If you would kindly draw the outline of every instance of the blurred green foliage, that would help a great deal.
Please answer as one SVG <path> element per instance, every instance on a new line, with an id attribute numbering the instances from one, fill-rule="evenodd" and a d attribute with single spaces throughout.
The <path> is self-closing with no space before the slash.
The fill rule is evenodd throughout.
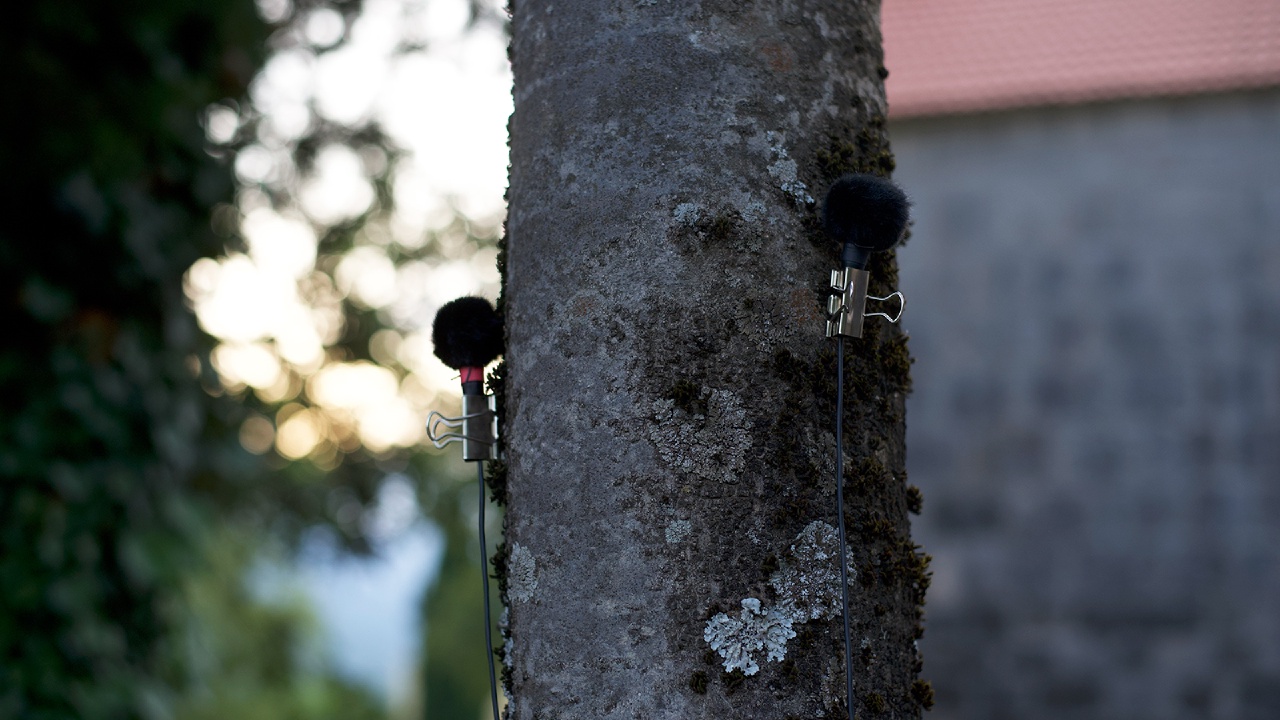
<path id="1" fill-rule="evenodd" d="M 252 141 L 257 118 L 245 94 L 273 44 L 314 7 L 334 7 L 348 23 L 360 9 L 360 0 L 294 0 L 271 27 L 259 17 L 254 0 L 38 0 L 10 5 L 0 26 L 0 160 L 4 221 L 0 223 L 0 310 L 6 337 L 0 348 L 0 720 L 167 718 L 373 718 L 386 713 L 369 694 L 333 676 L 300 602 L 264 602 L 244 582 L 261 541 L 290 543 L 306 526 L 328 523 L 351 550 L 368 550 L 361 513 L 337 512 L 355 505 L 366 511 L 386 470 L 403 469 L 409 453 L 376 456 L 358 448 L 327 469 L 246 452 L 237 439 L 244 418 L 275 411 L 250 394 L 227 396 L 207 360 L 214 341 L 200 332 L 183 296 L 182 276 L 197 258 L 216 256 L 238 240 L 212 217 L 234 206 L 236 183 L 229 163 L 237 149 Z M 445 530 L 448 546 L 439 582 L 428 600 L 427 717 L 474 717 L 487 692 L 473 519 L 474 485 L 443 482 L 429 513 Z M 381 150 L 389 161 L 373 182 L 378 198 L 367 216 L 327 229 L 321 236 L 321 260 L 347 250 L 367 218 L 389 209 L 389 177 L 398 152 L 376 126 L 344 127 L 320 119 L 289 149 L 296 167 L 305 172 L 318 147 L 334 142 Z M 344 303 L 345 335 L 331 352 L 344 359 L 369 358 L 369 337 L 385 324 L 375 313 Z M 242 126 L 233 142 L 211 148 L 199 121 L 214 103 L 238 111 Z M 418 478 L 437 471 L 430 457 L 411 458 Z M 273 200 L 287 205 L 287 189 L 263 187 Z"/>
<path id="2" fill-rule="evenodd" d="M 175 716 L 184 720 L 376 720 L 386 719 L 386 710 L 367 693 L 328 674 L 323 644 L 303 597 L 295 589 L 277 588 L 264 601 L 262 589 L 255 591 L 246 583 L 247 569 L 264 558 L 263 542 L 224 528 L 208 545 L 206 570 L 187 579 L 182 590 L 193 617 L 180 635 L 191 682 L 175 703 Z"/>
<path id="3" fill-rule="evenodd" d="M 488 668 L 484 639 L 482 586 L 480 576 L 480 556 L 476 524 L 478 483 L 444 483 L 429 512 L 445 538 L 443 556 L 436 580 L 425 598 L 426 625 L 423 681 L 425 718 L 476 718 L 479 713 L 490 713 Z M 501 608 L 496 585 L 490 578 L 492 638 L 495 644 L 503 643 L 495 625 Z M 485 530 L 490 544 L 485 560 L 493 555 L 493 539 L 499 535 L 501 520 L 497 513 L 489 511 Z M 501 657 L 495 657 L 496 671 L 501 672 Z"/>
<path id="4" fill-rule="evenodd" d="M 207 152 L 199 117 L 213 102 L 242 98 L 264 56 L 268 33 L 251 0 L 43 0 L 9 6 L 0 29 L 0 66 L 5 69 L 0 115 L 5 220 L 0 226 L 0 305 L 6 336 L 0 358 L 0 718 L 83 719 L 186 717 L 246 717 L 371 717 L 373 702 L 363 694 L 276 655 L 296 647 L 297 612 L 288 608 L 251 608 L 247 595 L 217 596 L 218 588 L 235 588 L 230 561 L 210 553 L 217 523 L 265 524 L 264 518 L 282 516 L 290 528 L 325 519 L 325 487 L 263 482 L 271 468 L 239 446 L 236 433 L 247 408 L 219 394 L 206 358 L 211 341 L 200 333 L 182 298 L 182 274 L 195 260 L 224 249 L 209 220 L 212 208 L 231 199 L 234 186 L 228 166 Z M 194 654 L 189 639 L 204 626 L 229 634 Z"/>

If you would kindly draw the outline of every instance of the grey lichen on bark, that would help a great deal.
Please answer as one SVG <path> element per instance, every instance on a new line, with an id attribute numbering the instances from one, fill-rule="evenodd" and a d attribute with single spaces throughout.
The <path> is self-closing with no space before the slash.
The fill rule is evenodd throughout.
<path id="1" fill-rule="evenodd" d="M 508 231 L 505 249 L 507 540 L 536 554 L 536 587 L 508 608 L 511 716 L 523 720 L 560 718 L 831 717 L 843 712 L 843 650 L 838 612 L 795 623 L 782 658 L 760 655 L 759 671 L 747 678 L 725 675 L 703 632 L 716 614 L 742 615 L 744 598 L 780 606 L 775 579 L 797 537 L 815 520 L 834 525 L 834 349 L 823 333 L 824 286 L 838 251 L 818 230 L 816 201 L 841 171 L 889 171 L 877 3 L 714 0 L 515 0 L 512 22 L 515 112 L 512 118 Z M 851 592 L 857 708 L 881 707 L 894 717 L 915 717 L 919 608 L 928 573 L 909 535 L 903 447 L 908 358 L 901 332 L 872 320 L 863 339 L 849 343 L 845 424 Z M 897 282 L 892 252 L 871 266 L 880 290 Z"/>

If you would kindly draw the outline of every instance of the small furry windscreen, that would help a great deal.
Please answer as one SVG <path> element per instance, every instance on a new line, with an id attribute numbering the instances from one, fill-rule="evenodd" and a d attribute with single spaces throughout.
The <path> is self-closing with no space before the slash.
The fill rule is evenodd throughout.
<path id="1" fill-rule="evenodd" d="M 487 299 L 467 296 L 450 301 L 440 308 L 433 322 L 432 337 L 435 355 L 448 366 L 454 369 L 466 367 L 484 367 L 503 353 L 503 327 L 501 319 Z"/>
<path id="2" fill-rule="evenodd" d="M 909 219 L 909 203 L 903 191 L 890 180 L 867 174 L 848 174 L 836 181 L 828 192 L 823 211 L 823 222 L 828 233 L 841 244 L 852 244 L 863 249 L 875 252 L 891 249 L 901 238 Z"/>

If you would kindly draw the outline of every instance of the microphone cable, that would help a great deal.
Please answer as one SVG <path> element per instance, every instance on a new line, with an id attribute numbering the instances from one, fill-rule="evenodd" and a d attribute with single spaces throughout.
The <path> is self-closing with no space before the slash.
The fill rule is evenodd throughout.
<path id="1" fill-rule="evenodd" d="M 477 469 L 479 502 L 478 525 L 480 550 L 481 576 L 483 587 L 483 599 L 484 627 L 489 674 L 490 696 L 494 720 L 501 720 L 497 695 L 497 688 L 491 627 L 492 619 L 490 604 L 490 579 L 488 571 L 488 553 L 485 534 L 487 495 L 484 477 L 484 462 L 476 462 Z"/>
<path id="2" fill-rule="evenodd" d="M 845 651 L 845 659 L 847 706 L 849 720 L 854 720 L 853 701 L 854 694 L 853 679 L 852 647 L 849 614 L 849 603 L 844 496 L 842 430 L 843 425 L 844 337 L 840 335 L 837 339 L 837 383 L 836 406 L 836 478 L 840 571 L 843 606 L 843 636 Z"/>

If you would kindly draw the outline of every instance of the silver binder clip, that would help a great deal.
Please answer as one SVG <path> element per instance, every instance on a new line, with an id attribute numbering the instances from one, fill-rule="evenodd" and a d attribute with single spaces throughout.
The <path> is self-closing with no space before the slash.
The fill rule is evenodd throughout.
<path id="1" fill-rule="evenodd" d="M 842 270 L 831 270 L 830 288 L 833 293 L 828 299 L 827 312 L 826 337 L 842 336 L 856 338 L 861 338 L 864 317 L 880 316 L 893 323 L 898 322 L 905 307 L 905 298 L 899 290 L 884 297 L 868 296 L 867 291 L 870 279 L 870 273 L 863 269 L 847 267 Z M 896 296 L 899 303 L 898 312 L 892 316 L 883 312 L 866 312 L 866 304 L 868 299 L 880 302 L 888 301 Z"/>
<path id="2" fill-rule="evenodd" d="M 428 437 L 435 448 L 442 448 L 451 443 L 461 442 L 463 446 L 463 460 L 470 461 L 497 460 L 498 456 L 497 440 L 498 430 L 495 398 L 491 395 L 462 395 L 462 416 L 448 417 L 436 411 L 429 413 L 426 430 Z"/>

